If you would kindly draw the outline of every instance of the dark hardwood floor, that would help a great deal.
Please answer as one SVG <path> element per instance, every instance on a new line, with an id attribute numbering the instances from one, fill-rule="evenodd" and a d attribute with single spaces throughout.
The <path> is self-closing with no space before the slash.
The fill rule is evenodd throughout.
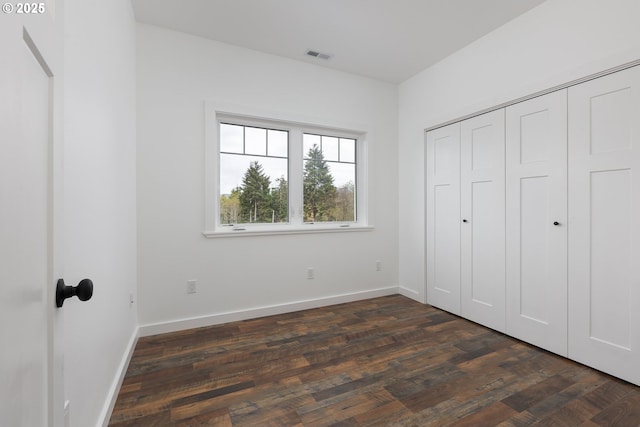
<path id="1" fill-rule="evenodd" d="M 111 418 L 109 426 L 366 426 L 640 426 L 640 388 L 544 351 L 432 307 L 423 305 L 402 296 L 391 296 L 293 313 L 143 338 L 138 342 Z"/>

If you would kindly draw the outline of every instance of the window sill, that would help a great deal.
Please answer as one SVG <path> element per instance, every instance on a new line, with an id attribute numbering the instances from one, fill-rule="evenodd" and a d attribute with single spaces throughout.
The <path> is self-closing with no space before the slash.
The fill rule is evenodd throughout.
<path id="1" fill-rule="evenodd" d="M 342 233 L 372 231 L 374 230 L 374 226 L 349 225 L 348 227 L 340 226 L 320 226 L 308 225 L 310 226 L 292 227 L 264 228 L 232 229 L 221 231 L 203 231 L 202 233 L 205 237 L 210 238 L 243 237 L 258 236 L 281 235 L 306 234 L 327 233 Z"/>

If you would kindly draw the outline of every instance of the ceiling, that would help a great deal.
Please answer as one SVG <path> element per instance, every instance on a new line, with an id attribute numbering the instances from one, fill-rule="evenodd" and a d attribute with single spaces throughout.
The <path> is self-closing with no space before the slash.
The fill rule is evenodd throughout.
<path id="1" fill-rule="evenodd" d="M 156 25 L 255 50 L 311 63 L 392 83 L 400 83 L 516 17 L 542 3 L 545 0 L 132 0 L 136 19 L 140 22 Z M 306 53 L 309 49 L 332 56 L 328 60 L 311 57 Z"/>

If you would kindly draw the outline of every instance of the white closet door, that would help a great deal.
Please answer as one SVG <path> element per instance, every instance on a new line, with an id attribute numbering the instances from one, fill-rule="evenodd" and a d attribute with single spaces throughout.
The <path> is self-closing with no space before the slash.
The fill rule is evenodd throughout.
<path id="1" fill-rule="evenodd" d="M 569 357 L 578 361 L 640 385 L 640 68 L 636 67 L 569 88 L 569 347 Z"/>
<path id="2" fill-rule="evenodd" d="M 461 122 L 461 129 L 461 247 L 461 312 L 463 316 L 499 331 L 505 331 L 505 151 L 504 108 Z"/>
<path id="3" fill-rule="evenodd" d="M 506 227 L 507 334 L 567 357 L 567 103 L 567 91 L 563 90 L 507 107 L 506 112 Z"/>
<path id="4" fill-rule="evenodd" d="M 460 314 L 460 124 L 456 123 L 427 133 L 426 152 L 426 186 L 427 272 L 427 297 L 428 303 L 456 314 Z"/>

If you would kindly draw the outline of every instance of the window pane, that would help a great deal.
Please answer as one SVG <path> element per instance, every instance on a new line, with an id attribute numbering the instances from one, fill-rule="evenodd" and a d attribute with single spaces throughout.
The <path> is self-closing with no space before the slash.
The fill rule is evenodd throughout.
<path id="1" fill-rule="evenodd" d="M 288 132 L 284 131 L 268 130 L 268 155 L 271 156 L 288 157 Z"/>
<path id="2" fill-rule="evenodd" d="M 306 134 L 306 132 L 303 136 L 303 154 L 305 159 L 309 158 L 309 154 L 310 150 L 314 147 L 314 145 L 320 148 L 320 136 L 318 135 Z"/>
<path id="3" fill-rule="evenodd" d="M 356 165 L 345 163 L 329 163 L 329 168 L 334 179 L 334 185 L 336 189 L 330 221 L 356 221 L 356 206 L 355 202 L 356 192 Z"/>
<path id="4" fill-rule="evenodd" d="M 340 138 L 340 162 L 350 162 L 355 163 L 355 139 L 350 139 Z"/>
<path id="5" fill-rule="evenodd" d="M 300 220 L 305 222 L 324 223 L 357 221 L 357 184 L 356 179 L 357 163 L 357 140 L 353 138 L 342 138 L 333 136 L 307 133 L 300 127 L 293 125 L 294 133 L 284 130 L 292 125 L 287 123 L 281 128 L 276 124 L 255 125 L 220 124 L 219 187 L 217 196 L 219 201 L 219 225 L 286 223 L 300 224 Z M 302 136 L 302 141 L 291 141 L 298 146 L 302 142 L 303 156 L 303 175 L 288 176 L 288 154 L 291 135 Z M 289 197 L 288 188 L 290 179 L 294 180 L 296 187 L 302 186 L 302 200 L 295 194 L 294 201 L 303 203 L 303 214 L 289 219 Z"/>
<path id="6" fill-rule="evenodd" d="M 287 159 L 230 154 L 220 154 L 220 224 L 258 223 L 280 223 L 288 221 L 288 174 Z"/>
<path id="7" fill-rule="evenodd" d="M 266 145 L 266 129 L 249 127 L 245 127 L 245 154 L 263 155 L 267 155 Z"/>
<path id="8" fill-rule="evenodd" d="M 222 152 L 243 153 L 243 126 L 232 125 L 221 123 L 220 126 L 220 151 Z"/>
<path id="9" fill-rule="evenodd" d="M 322 149 L 325 160 L 330 161 L 339 161 L 338 154 L 339 150 L 338 149 L 338 138 L 333 137 L 329 137 L 323 136 L 322 139 Z"/>
<path id="10" fill-rule="evenodd" d="M 356 221 L 355 193 L 356 175 L 356 165 L 351 163 L 326 162 L 317 151 L 313 157 L 304 161 L 303 193 L 304 213 L 304 222 Z"/>

